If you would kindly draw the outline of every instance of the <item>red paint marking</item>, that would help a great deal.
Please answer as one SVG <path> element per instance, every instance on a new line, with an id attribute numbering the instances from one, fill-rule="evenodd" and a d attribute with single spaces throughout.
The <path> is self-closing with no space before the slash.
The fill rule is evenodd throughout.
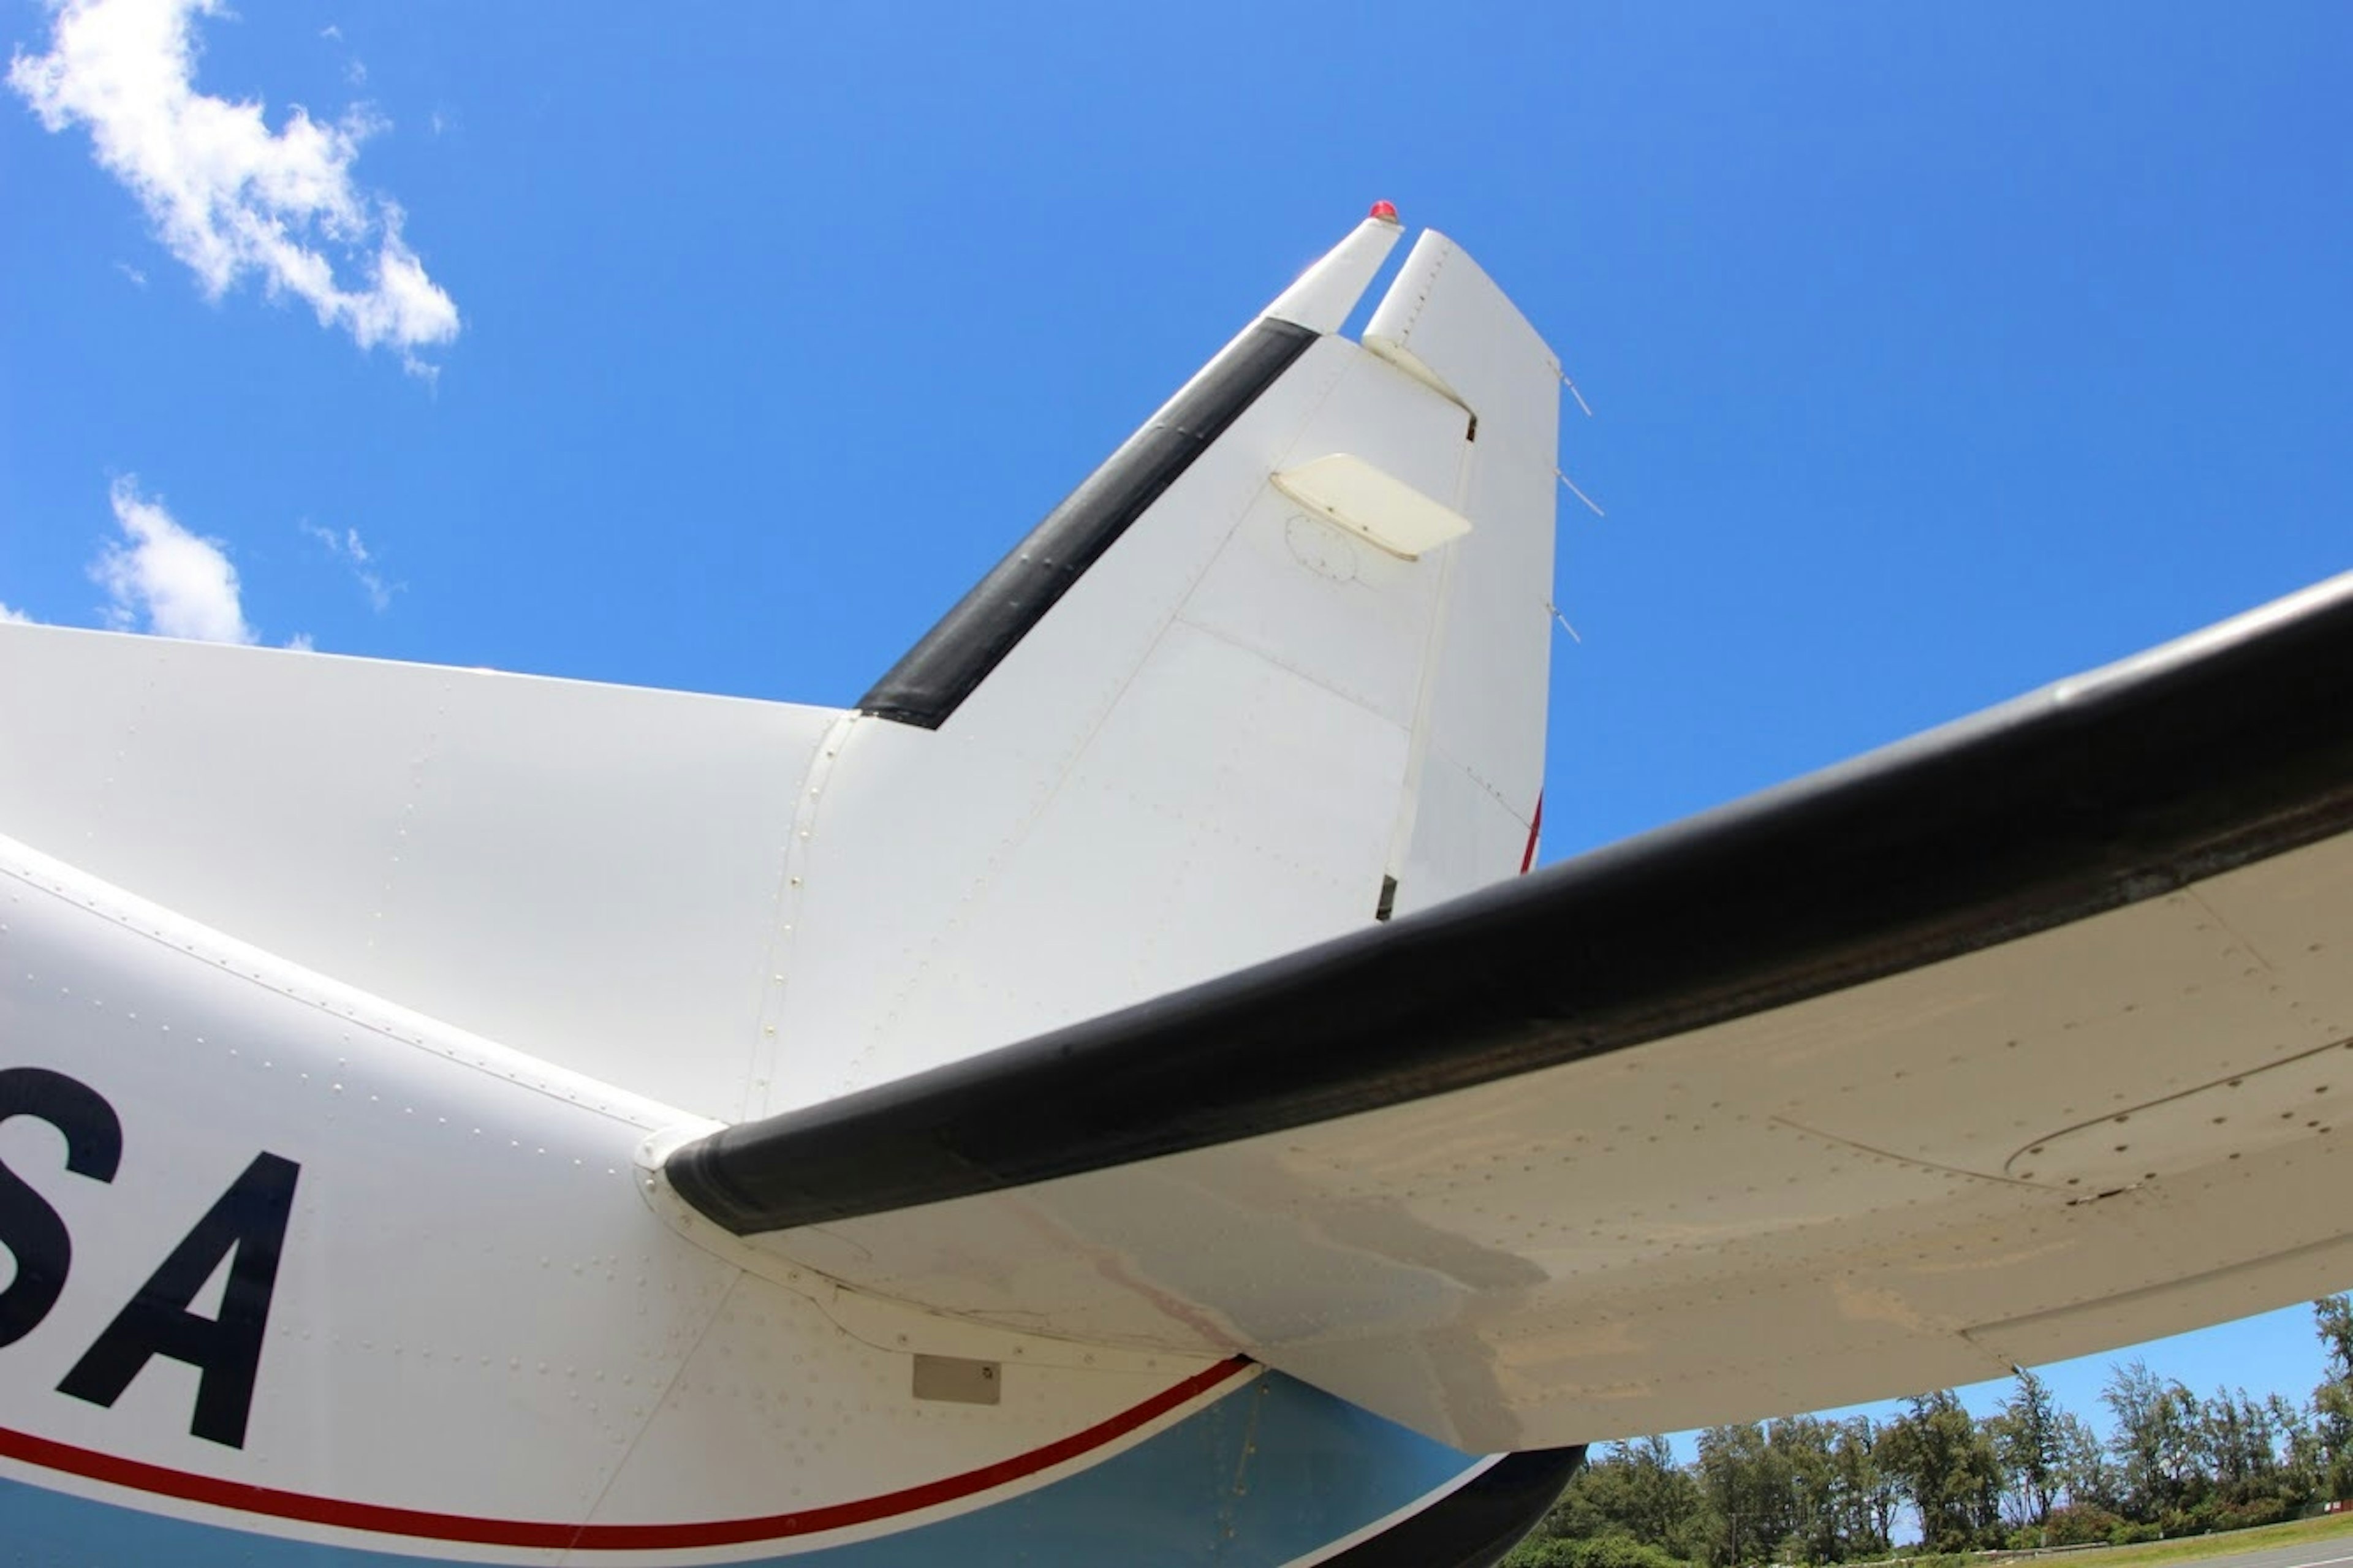
<path id="1" fill-rule="evenodd" d="M 1542 819 L 1543 795 L 1540 791 L 1535 805 L 1520 871 L 1521 876 L 1527 874 L 1532 868 L 1537 850 Z"/>
<path id="2" fill-rule="evenodd" d="M 190 1474 L 0 1428 L 0 1456 L 100 1482 L 192 1502 L 330 1527 L 448 1542 L 530 1548 L 640 1551 L 729 1545 L 823 1532 L 926 1509 L 1008 1484 L 1107 1444 L 1239 1374 L 1251 1363 L 1237 1356 L 1206 1370 L 1104 1421 L 1028 1453 L 940 1480 L 859 1500 L 760 1518 L 650 1524 L 586 1524 L 479 1518 L 323 1498 Z"/>

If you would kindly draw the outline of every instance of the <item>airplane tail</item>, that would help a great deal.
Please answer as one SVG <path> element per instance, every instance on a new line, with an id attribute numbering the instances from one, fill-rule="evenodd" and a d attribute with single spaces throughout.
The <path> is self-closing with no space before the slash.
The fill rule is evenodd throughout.
<path id="1" fill-rule="evenodd" d="M 1541 780 L 1550 623 L 1558 366 L 1540 337 L 1470 258 L 1442 235 L 1423 233 L 1356 343 L 1336 335 L 1401 232 L 1370 217 L 1253 321 L 1036 528 L 865 695 L 811 795 L 799 918 L 793 921 L 765 1110 L 811 1102 L 1145 998 L 1517 874 L 1531 858 Z"/>
<path id="2" fill-rule="evenodd" d="M 1335 335 L 1401 233 L 1375 217 L 1307 272 L 1060 506 L 849 711 L 37 627 L 0 626 L 0 830 L 230 935 L 458 1026 L 701 1116 L 729 1121 L 812 1102 L 1160 994 L 1517 873 L 1531 850 L 1544 743 L 1557 371 L 1542 341 L 1469 258 L 1435 233 L 1420 237 L 1358 343 Z"/>

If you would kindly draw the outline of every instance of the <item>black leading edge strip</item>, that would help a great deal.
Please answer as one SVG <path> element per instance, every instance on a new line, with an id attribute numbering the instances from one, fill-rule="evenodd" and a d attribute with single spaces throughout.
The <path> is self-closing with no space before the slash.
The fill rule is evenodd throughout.
<path id="1" fill-rule="evenodd" d="M 2353 827 L 2353 574 L 2194 636 L 1754 796 L 1403 919 L 1037 1038 L 808 1108 L 722 1131 L 680 1150 L 666 1168 L 679 1193 L 698 1210 L 741 1235 L 816 1224 L 1042 1181 L 1338 1118 L 1625 1048 L 1981 949 L 2156 895 Z"/>
<path id="2" fill-rule="evenodd" d="M 1186 387 L 1057 506 L 860 700 L 860 712 L 936 730 L 1103 553 L 1319 336 L 1290 322 L 1263 318 L 1219 353 Z"/>
<path id="3" fill-rule="evenodd" d="M 1326 1560 L 1325 1568 L 1491 1568 L 1537 1524 L 1586 1459 L 1586 1445 L 1513 1453 L 1430 1507 Z"/>

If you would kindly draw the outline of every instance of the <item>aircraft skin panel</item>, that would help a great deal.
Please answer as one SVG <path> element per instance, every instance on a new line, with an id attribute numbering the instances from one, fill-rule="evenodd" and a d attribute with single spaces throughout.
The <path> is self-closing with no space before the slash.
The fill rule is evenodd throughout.
<path id="1" fill-rule="evenodd" d="M 801 780 L 838 714 L 831 710 L 34 626 L 0 625 L 0 831 L 262 948 L 467 1029 L 700 1115 L 737 1117 L 759 1039 L 766 957 Z"/>
<path id="2" fill-rule="evenodd" d="M 1283 1563 L 1422 1498 L 1476 1461 L 1242 1363 L 1084 1346 L 915 1313 L 792 1270 L 753 1271 L 679 1233 L 649 1201 L 639 1147 L 681 1113 L 419 1016 L 237 942 L 11 841 L 0 840 L 0 1157 L 13 1198 L 0 1223 L 16 1268 L 0 1301 L 0 1453 L 14 1550 L 53 1538 L 77 1561 L 264 1561 L 273 1540 L 451 1561 L 718 1562 L 855 1547 L 844 1563 L 919 1562 L 944 1542 L 985 1563 L 1153 1520 L 1167 1563 L 1198 1561 L 1229 1525 L 1242 1562 Z M 1004 1369 L 997 1405 L 915 1399 L 914 1355 L 985 1357 Z M 1279 1405 L 1299 1444 L 1256 1463 L 1272 1492 L 1257 1511 L 1219 1496 Z M 1361 1478 L 1330 1498 L 1283 1470 L 1336 1452 Z M 285 1174 L 276 1209 L 246 1184 L 270 1168 Z M 883 1542 L 917 1527 L 950 1530 L 925 1547 Z M 26 1203 L 51 1215 L 69 1246 L 53 1246 Z M 1086 1478 L 1157 1443 L 1157 1458 Z"/>
<path id="3" fill-rule="evenodd" d="M 1519 867 L 1534 861 L 1535 832 L 1533 812 L 1524 816 L 1495 795 L 1483 781 L 1444 752 L 1433 751 L 1419 781 L 1416 816 L 1394 913 L 1406 919 L 1436 902 L 1419 896 L 1415 889 L 1429 888 L 1470 890 L 1493 882 L 1497 866 Z"/>
<path id="4" fill-rule="evenodd" d="M 305 1523 L 239 1508 L 162 1500 L 121 1487 L 60 1485 L 57 1472 L 0 1460 L 0 1510 L 10 1521 L 10 1548 L 35 1560 L 278 1568 L 327 1563 L 388 1568 L 421 1562 L 607 1564 L 805 1563 L 814 1568 L 934 1568 L 944 1562 L 1007 1568 L 1046 1562 L 1138 1563 L 1146 1568 L 1184 1568 L 1208 1560 L 1266 1567 L 1419 1568 L 1493 1561 L 1483 1548 L 1516 1538 L 1559 1490 L 1576 1454 L 1517 1456 L 1517 1485 L 1482 1489 L 1497 1462 L 1469 1460 L 1276 1373 L 1259 1374 L 1151 1425 L 1139 1439 L 1034 1487 L 945 1517 L 906 1516 L 886 1531 L 779 1533 L 734 1544 L 695 1547 L 604 1545 L 593 1530 L 549 1534 L 555 1544 L 512 1546 Z M 414 1529 L 466 1530 L 475 1521 L 454 1518 Z M 767 1528 L 787 1532 L 799 1521 L 777 1521 Z"/>

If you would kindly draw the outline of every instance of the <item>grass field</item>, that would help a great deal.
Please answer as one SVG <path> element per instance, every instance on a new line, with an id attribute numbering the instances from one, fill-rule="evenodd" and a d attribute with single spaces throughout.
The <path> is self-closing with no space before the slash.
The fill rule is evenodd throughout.
<path id="1" fill-rule="evenodd" d="M 2098 1564 L 2100 1568 L 2161 1568 L 2166 1565 L 2267 1549 L 2353 1538 L 2353 1512 L 2175 1541 L 2068 1553 L 2048 1560 L 2054 1563 L 2075 1561 Z"/>

